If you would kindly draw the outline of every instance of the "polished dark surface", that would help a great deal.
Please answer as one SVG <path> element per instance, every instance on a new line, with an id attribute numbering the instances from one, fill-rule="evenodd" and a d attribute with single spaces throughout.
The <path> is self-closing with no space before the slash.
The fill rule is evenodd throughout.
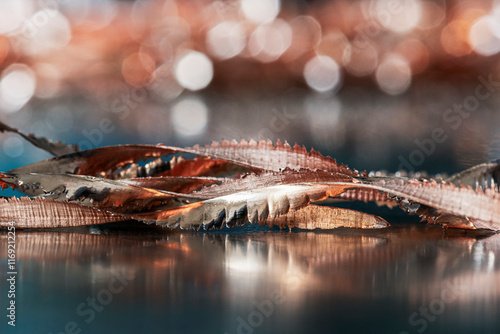
<path id="1" fill-rule="evenodd" d="M 497 333 L 500 328 L 499 310 L 500 292 L 500 236 L 442 229 L 436 226 L 407 223 L 396 225 L 386 230 L 282 231 L 249 225 L 230 231 L 196 233 L 110 226 L 86 228 L 75 231 L 17 231 L 16 238 L 18 274 L 17 279 L 17 325 L 14 331 L 3 322 L 1 332 L 32 333 L 56 333 L 81 329 L 81 333 L 272 333 L 276 332 L 305 333 L 312 329 L 318 333 Z M 5 274 L 6 257 L 2 256 L 0 270 Z M 2 279 L 0 285 L 3 296 L 6 290 L 6 280 Z M 0 236 L 2 244 L 6 243 L 7 235 L 4 231 Z"/>

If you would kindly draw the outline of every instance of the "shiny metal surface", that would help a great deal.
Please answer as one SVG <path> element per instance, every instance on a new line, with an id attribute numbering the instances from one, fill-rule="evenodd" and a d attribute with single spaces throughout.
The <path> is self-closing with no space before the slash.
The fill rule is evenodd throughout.
<path id="1" fill-rule="evenodd" d="M 283 231 L 247 226 L 239 230 L 208 233 L 169 232 L 153 229 L 126 230 L 113 227 L 82 229 L 75 231 L 17 232 L 18 297 L 17 331 L 27 333 L 59 333 L 67 328 L 84 333 L 112 332 L 117 333 L 272 333 L 276 332 L 301 333 L 313 331 L 319 333 L 468 333 L 473 332 L 492 333 L 499 329 L 498 308 L 500 297 L 500 235 L 482 235 L 412 224 L 405 224 L 378 231 L 340 229 L 326 232 Z M 5 272 L 6 257 L 2 256 L 0 269 Z M 1 233 L 1 244 L 6 243 L 7 233 Z M 0 284 L 2 292 L 6 284 L 4 278 Z"/>

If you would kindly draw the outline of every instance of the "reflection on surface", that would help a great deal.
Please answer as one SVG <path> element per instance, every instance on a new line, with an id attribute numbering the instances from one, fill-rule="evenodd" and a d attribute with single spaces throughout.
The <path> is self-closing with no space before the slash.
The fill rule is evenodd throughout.
<path id="1" fill-rule="evenodd" d="M 74 321 L 86 332 L 112 325 L 114 329 L 129 332 L 132 321 L 151 332 L 192 332 L 265 333 L 280 329 L 292 332 L 302 332 L 309 328 L 321 332 L 337 332 L 364 331 L 369 332 L 416 333 L 424 328 L 430 332 L 468 331 L 472 328 L 494 328 L 500 299 L 500 234 L 489 236 L 466 235 L 461 232 L 445 232 L 439 227 L 408 225 L 381 231 L 339 230 L 323 233 L 278 231 L 259 228 L 241 233 L 169 233 L 150 231 L 136 233 L 98 230 L 98 234 L 67 232 L 17 232 L 18 289 L 19 323 L 21 328 L 58 332 L 69 321 Z M 86 322 L 90 317 L 78 315 L 76 308 L 90 296 L 100 298 L 112 279 L 120 274 L 130 279 L 123 290 L 115 294 L 91 322 Z M 1 272 L 5 272 L 6 255 L 2 255 Z M 4 232 L 0 235 L 1 243 L 6 244 L 8 235 Z M 421 308 L 428 309 L 427 318 Z M 408 320 L 415 311 L 413 322 Z"/>

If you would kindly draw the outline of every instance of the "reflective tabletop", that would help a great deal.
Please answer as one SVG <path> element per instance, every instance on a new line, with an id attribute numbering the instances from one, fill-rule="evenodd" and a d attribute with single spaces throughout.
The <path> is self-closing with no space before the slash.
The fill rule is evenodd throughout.
<path id="1" fill-rule="evenodd" d="M 15 333 L 222 333 L 333 333 L 497 333 L 500 328 L 499 310 L 500 286 L 500 234 L 473 233 L 411 223 L 397 224 L 385 230 L 375 230 L 287 231 L 249 225 L 231 230 L 211 232 L 188 232 L 171 231 L 133 225 L 127 228 L 110 225 L 73 230 L 33 231 L 16 231 L 17 259 L 16 303 L 17 307 Z M 2 255 L 0 272 L 7 273 L 7 257 Z M 2 294 L 9 288 L 5 278 L 0 283 Z M 7 231 L 1 231 L 1 244 L 7 244 Z M 2 331 L 11 329 L 3 322 Z"/>

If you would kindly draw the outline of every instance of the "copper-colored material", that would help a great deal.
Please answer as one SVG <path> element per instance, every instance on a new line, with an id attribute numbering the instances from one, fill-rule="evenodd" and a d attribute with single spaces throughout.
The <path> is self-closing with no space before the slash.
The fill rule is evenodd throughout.
<path id="1" fill-rule="evenodd" d="M 69 227 L 100 224 L 111 222 L 124 221 L 123 217 L 119 215 L 89 207 L 67 202 L 58 201 L 41 197 L 32 199 L 25 197 L 20 198 L 0 198 L 0 227 L 7 227 L 9 222 L 14 222 L 17 229 L 31 229 L 65 227 Z"/>
<path id="2" fill-rule="evenodd" d="M 304 147 L 281 142 L 233 140 L 209 145 L 183 148 L 160 145 L 124 145 L 94 149 L 62 156 L 18 168 L 0 175 L 1 187 L 8 185 L 31 196 L 41 196 L 63 202 L 23 201 L 19 202 L 4 200 L 3 205 L 4 216 L 14 220 L 18 214 L 21 221 L 27 222 L 21 211 L 41 212 L 47 204 L 47 215 L 66 216 L 56 210 L 74 210 L 72 219 L 55 222 L 57 226 L 88 225 L 97 222 L 107 222 L 110 214 L 119 214 L 122 219 L 134 219 L 173 228 L 211 229 L 253 223 L 304 228 L 334 228 L 343 226 L 361 228 L 380 228 L 388 225 L 380 218 L 349 210 L 313 206 L 309 204 L 331 198 L 377 202 L 392 206 L 396 203 L 411 214 L 418 214 L 426 221 L 456 228 L 500 230 L 500 197 L 498 191 L 498 161 L 478 166 L 447 179 L 451 184 L 442 181 L 409 179 L 380 173 L 370 177 L 366 173 L 362 174 L 312 150 L 308 152 Z M 86 213 L 78 205 L 107 211 L 76 223 L 73 218 Z M 142 167 L 141 160 L 155 158 Z M 221 175 L 225 178 L 205 177 L 207 175 Z M 35 222 L 32 227 L 39 227 L 40 223 Z M 36 206 L 30 211 L 30 203 Z"/>

